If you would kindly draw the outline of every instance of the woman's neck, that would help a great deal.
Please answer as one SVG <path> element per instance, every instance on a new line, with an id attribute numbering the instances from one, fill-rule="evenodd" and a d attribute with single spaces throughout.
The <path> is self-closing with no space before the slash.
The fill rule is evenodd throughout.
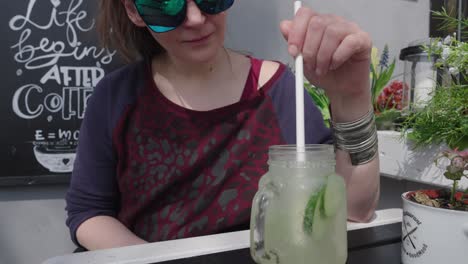
<path id="1" fill-rule="evenodd" d="M 170 58 L 163 59 L 162 57 L 153 60 L 153 77 L 157 87 L 165 97 L 173 102 L 186 108 L 197 110 L 208 110 L 217 108 L 237 102 L 240 98 L 243 91 L 250 67 L 250 61 L 247 57 L 222 49 L 210 62 L 191 64 L 184 61 L 176 60 L 169 60 Z"/>
<path id="2" fill-rule="evenodd" d="M 166 54 L 156 58 L 153 65 L 153 69 L 160 74 L 165 76 L 170 79 L 191 81 L 197 83 L 212 80 L 223 75 L 227 72 L 232 71 L 232 67 L 229 53 L 225 48 L 220 48 L 217 53 L 212 59 L 202 62 L 197 62 L 184 60 L 177 57 Z"/>

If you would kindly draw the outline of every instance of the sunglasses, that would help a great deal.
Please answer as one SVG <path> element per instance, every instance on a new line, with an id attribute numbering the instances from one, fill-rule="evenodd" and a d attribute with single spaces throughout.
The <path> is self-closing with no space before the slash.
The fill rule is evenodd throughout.
<path id="1" fill-rule="evenodd" d="M 182 24 L 186 18 L 187 4 L 187 0 L 134 0 L 136 8 L 139 14 L 148 27 L 153 31 L 157 33 L 164 33 L 173 30 Z M 218 14 L 230 8 L 233 4 L 234 0 L 194 0 L 199 9 L 203 12 L 210 15 Z"/>

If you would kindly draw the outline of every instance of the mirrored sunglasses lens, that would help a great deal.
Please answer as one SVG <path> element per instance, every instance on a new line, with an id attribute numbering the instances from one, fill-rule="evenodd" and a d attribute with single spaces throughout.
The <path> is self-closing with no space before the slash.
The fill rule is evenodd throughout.
<path id="1" fill-rule="evenodd" d="M 184 0 L 136 0 L 135 3 L 138 12 L 144 21 L 148 26 L 152 30 L 159 33 L 166 32 L 174 29 L 178 26 L 184 21 L 185 17 L 186 1 Z"/>
<path id="2" fill-rule="evenodd" d="M 217 14 L 222 12 L 230 8 L 233 4 L 234 0 L 195 0 L 195 3 L 196 1 L 198 7 L 204 12 L 208 14 Z"/>

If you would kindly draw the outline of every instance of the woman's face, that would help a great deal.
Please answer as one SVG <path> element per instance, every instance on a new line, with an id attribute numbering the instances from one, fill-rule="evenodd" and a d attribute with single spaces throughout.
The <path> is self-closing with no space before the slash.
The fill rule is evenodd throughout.
<path id="1" fill-rule="evenodd" d="M 180 60 L 184 60 L 188 62 L 206 62 L 214 58 L 217 54 L 219 50 L 224 44 L 224 40 L 226 16 L 226 11 L 215 15 L 209 15 L 202 12 L 197 6 L 193 0 L 187 0 L 187 9 L 186 18 L 184 22 L 174 30 L 163 33 L 156 33 L 148 29 L 158 43 L 167 51 L 169 55 Z M 138 24 L 130 17 L 133 22 L 138 26 L 145 26 L 145 24 Z"/>

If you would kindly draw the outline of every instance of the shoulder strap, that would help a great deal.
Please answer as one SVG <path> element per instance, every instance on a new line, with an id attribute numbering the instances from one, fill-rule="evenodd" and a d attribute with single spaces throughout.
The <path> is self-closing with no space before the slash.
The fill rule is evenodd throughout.
<path id="1" fill-rule="evenodd" d="M 248 78 L 246 83 L 244 89 L 243 93 L 241 97 L 241 100 L 249 98 L 252 95 L 258 90 L 258 86 L 260 74 L 261 69 L 263 61 L 250 56 L 251 66 Z"/>

